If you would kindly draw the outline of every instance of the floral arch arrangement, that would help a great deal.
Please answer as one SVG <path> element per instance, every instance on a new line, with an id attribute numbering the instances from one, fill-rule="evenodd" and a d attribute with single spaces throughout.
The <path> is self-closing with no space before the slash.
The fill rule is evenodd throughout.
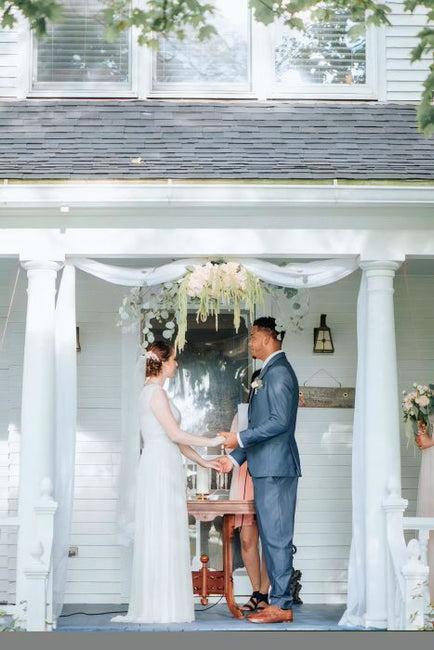
<path id="1" fill-rule="evenodd" d="M 210 315 L 215 317 L 216 331 L 218 327 L 218 318 L 223 308 L 234 312 L 234 328 L 238 333 L 242 310 L 246 310 L 253 320 L 255 307 L 263 305 L 266 293 L 275 301 L 277 315 L 276 322 L 283 330 L 289 327 L 294 331 L 302 331 L 302 320 L 309 308 L 308 291 L 273 285 L 260 279 L 239 262 L 209 261 L 202 265 L 195 264 L 188 268 L 183 276 L 177 280 L 151 286 L 145 283 L 139 287 L 135 287 L 123 298 L 119 313 L 119 325 L 125 326 L 129 323 L 142 322 L 143 347 L 148 347 L 154 340 L 153 323 L 163 324 L 163 337 L 168 340 L 174 340 L 176 347 L 182 352 L 186 343 L 188 309 L 195 309 L 197 321 L 205 322 Z M 279 314 L 280 301 L 283 296 L 289 299 L 288 307 L 291 312 L 285 324 Z"/>

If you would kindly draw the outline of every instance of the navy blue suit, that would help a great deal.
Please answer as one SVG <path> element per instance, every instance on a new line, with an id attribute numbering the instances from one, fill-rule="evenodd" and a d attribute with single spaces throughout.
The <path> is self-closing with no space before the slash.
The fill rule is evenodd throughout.
<path id="1" fill-rule="evenodd" d="M 237 447 L 231 455 L 239 465 L 246 461 L 254 483 L 254 495 L 258 527 L 271 585 L 270 603 L 287 610 L 292 607 L 292 598 L 290 588 L 293 555 L 292 545 L 298 476 L 301 476 L 300 459 L 294 435 L 299 397 L 298 381 L 291 365 L 282 351 L 269 361 L 259 376 L 262 385 L 252 392 L 249 404 L 248 428 L 239 434 L 243 447 Z"/>

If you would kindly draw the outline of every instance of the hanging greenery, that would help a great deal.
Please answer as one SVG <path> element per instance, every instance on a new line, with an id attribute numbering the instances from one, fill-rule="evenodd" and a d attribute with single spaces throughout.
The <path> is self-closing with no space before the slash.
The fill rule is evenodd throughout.
<path id="1" fill-rule="evenodd" d="M 197 322 L 205 322 L 210 315 L 215 317 L 215 326 L 218 331 L 218 319 L 222 309 L 233 311 L 234 328 L 237 333 L 240 326 L 242 310 L 246 310 L 253 321 L 255 308 L 264 304 L 264 294 L 268 293 L 279 306 L 279 293 L 291 299 L 289 325 L 293 330 L 301 330 L 301 320 L 308 310 L 308 299 L 306 291 L 300 293 L 300 300 L 293 300 L 298 293 L 296 289 L 277 287 L 262 281 L 238 262 L 220 262 L 210 261 L 202 265 L 195 265 L 188 269 L 184 276 L 178 280 L 153 286 L 145 285 L 131 289 L 124 297 L 120 308 L 118 325 L 126 326 L 130 323 L 142 321 L 143 344 L 145 348 L 155 340 L 152 324 L 156 322 L 163 326 L 162 336 L 168 340 L 172 340 L 176 332 L 175 345 L 182 352 L 186 343 L 188 309 L 195 309 Z M 275 321 L 284 320 L 278 316 Z M 280 326 L 285 329 L 283 321 Z"/>

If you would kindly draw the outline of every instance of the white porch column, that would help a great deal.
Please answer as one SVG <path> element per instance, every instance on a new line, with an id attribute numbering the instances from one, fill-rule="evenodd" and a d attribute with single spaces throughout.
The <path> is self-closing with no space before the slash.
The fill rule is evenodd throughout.
<path id="1" fill-rule="evenodd" d="M 386 494 L 386 486 L 392 478 L 400 493 L 399 397 L 398 393 L 395 330 L 393 298 L 393 280 L 400 263 L 392 261 L 373 261 L 360 264 L 366 277 L 367 285 L 367 297 L 365 367 L 365 456 L 366 468 L 365 481 L 366 571 L 366 626 L 382 628 L 387 626 L 387 581 L 386 528 L 385 515 L 382 504 Z"/>
<path id="2" fill-rule="evenodd" d="M 55 350 L 54 346 L 55 322 L 55 284 L 57 272 L 62 266 L 58 262 L 34 260 L 22 263 L 28 278 L 28 295 L 24 351 L 22 393 L 21 424 L 20 475 L 18 506 L 18 512 L 21 524 L 18 537 L 17 560 L 17 603 L 28 598 L 24 570 L 28 564 L 31 547 L 37 541 L 35 537 L 36 531 L 35 507 L 39 494 L 39 487 L 43 478 L 49 478 L 54 484 L 55 422 Z"/>

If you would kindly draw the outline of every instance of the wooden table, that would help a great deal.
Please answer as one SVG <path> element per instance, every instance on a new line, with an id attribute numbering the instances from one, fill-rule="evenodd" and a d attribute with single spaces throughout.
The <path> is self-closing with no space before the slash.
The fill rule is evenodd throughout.
<path id="1" fill-rule="evenodd" d="M 208 596 L 212 594 L 224 595 L 229 609 L 235 618 L 243 618 L 243 613 L 235 602 L 233 590 L 232 561 L 232 543 L 234 531 L 235 514 L 255 514 L 254 501 L 228 500 L 187 500 L 188 513 L 194 516 L 198 521 L 211 521 L 217 516 L 223 516 L 223 571 L 211 571 L 207 566 L 209 559 L 207 555 L 201 555 L 202 569 L 192 572 L 194 595 L 201 595 L 201 603 L 205 606 L 208 602 Z"/>

